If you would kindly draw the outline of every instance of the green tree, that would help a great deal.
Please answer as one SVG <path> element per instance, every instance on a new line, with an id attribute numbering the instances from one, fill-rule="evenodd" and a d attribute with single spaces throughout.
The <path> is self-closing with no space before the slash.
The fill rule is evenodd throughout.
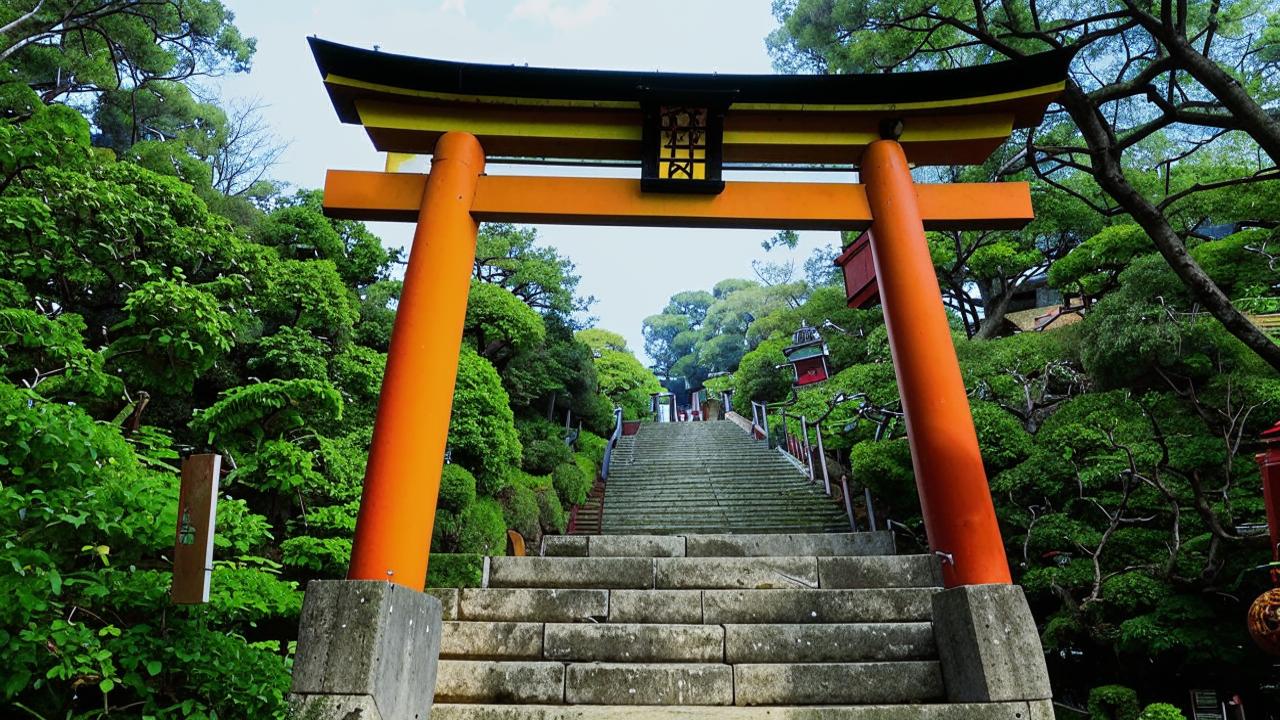
<path id="1" fill-rule="evenodd" d="M 662 387 L 657 378 L 649 369 L 645 368 L 628 348 L 622 336 L 599 328 L 577 331 L 576 337 L 592 348 L 594 364 L 599 383 L 599 391 L 615 405 L 623 408 L 625 419 L 632 420 L 647 416 L 650 411 L 650 394 L 661 392 Z"/>
<path id="2" fill-rule="evenodd" d="M 1200 194 L 1259 187 L 1279 178 L 1274 166 L 1280 159 L 1280 122 L 1262 109 L 1275 97 L 1265 54 L 1274 38 L 1262 33 L 1254 2 L 1203 2 L 1171 4 L 1127 3 L 1116 9 L 1102 2 L 1079 7 L 1066 3 L 1042 3 L 1023 9 L 997 4 L 910 2 L 850 2 L 846 0 L 784 0 L 774 5 L 780 26 L 768 39 L 776 66 L 785 71 L 858 72 L 929 69 L 1021 58 L 1033 53 L 1067 48 L 1075 52 L 1065 90 L 1057 102 L 1062 112 L 1050 113 L 1041 127 L 1030 130 L 995 175 L 1032 177 L 1075 198 L 1106 218 L 1127 214 L 1146 234 L 1197 303 L 1272 367 L 1280 370 L 1280 349 L 1244 316 L 1192 257 L 1187 241 L 1196 228 L 1178 227 L 1179 208 Z M 1260 153 L 1236 153 L 1232 162 L 1205 176 L 1200 158 L 1217 155 L 1237 139 L 1225 136 L 1240 130 Z M 1072 188 L 1082 179 L 1097 190 L 1081 192 Z M 1100 57 L 1116 58 L 1103 69 L 1090 61 Z M 1271 202 L 1253 208 L 1268 212 Z"/>

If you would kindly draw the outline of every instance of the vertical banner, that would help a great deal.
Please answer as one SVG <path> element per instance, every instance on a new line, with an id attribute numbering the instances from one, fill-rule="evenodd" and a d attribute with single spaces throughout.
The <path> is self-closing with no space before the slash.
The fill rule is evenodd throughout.
<path id="1" fill-rule="evenodd" d="M 187 457 L 183 462 L 173 563 L 172 601 L 177 604 L 200 604 L 208 601 L 212 568 L 213 540 L 221 460 L 221 456 L 216 454 L 204 454 Z"/>

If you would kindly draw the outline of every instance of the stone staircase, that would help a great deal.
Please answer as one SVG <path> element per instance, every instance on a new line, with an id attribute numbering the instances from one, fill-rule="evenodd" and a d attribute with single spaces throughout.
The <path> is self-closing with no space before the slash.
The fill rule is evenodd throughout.
<path id="1" fill-rule="evenodd" d="M 947 702 L 949 694 L 931 618 L 938 573 L 931 556 L 894 556 L 892 535 L 882 533 L 832 534 L 610 535 L 547 537 L 539 557 L 496 557 L 489 560 L 485 588 L 429 591 L 443 602 L 444 620 L 432 718 L 439 720 L 601 720 L 617 718 L 744 720 L 1048 720 L 1053 717 L 1049 701 Z"/>
<path id="2" fill-rule="evenodd" d="M 615 455 L 604 494 L 602 533 L 609 534 L 726 533 L 816 533 L 848 531 L 848 522 L 841 507 L 830 499 L 785 457 L 755 440 L 729 420 L 705 422 L 645 424 L 637 435 L 625 439 L 634 443 Z"/>

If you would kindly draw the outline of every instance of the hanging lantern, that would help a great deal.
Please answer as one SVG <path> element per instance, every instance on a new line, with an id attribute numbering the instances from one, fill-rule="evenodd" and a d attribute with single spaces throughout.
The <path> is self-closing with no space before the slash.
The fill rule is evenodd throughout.
<path id="1" fill-rule="evenodd" d="M 826 380 L 830 374 L 827 358 L 830 352 L 816 329 L 803 320 L 802 325 L 793 335 L 792 344 L 782 351 L 795 372 L 794 386 L 801 387 Z"/>
<path id="2" fill-rule="evenodd" d="M 1266 652 L 1273 655 L 1280 655 L 1280 588 L 1273 588 L 1264 593 L 1255 600 L 1248 613 L 1248 630 L 1255 643 Z"/>
<path id="3" fill-rule="evenodd" d="M 645 192 L 719 194 L 725 188 L 722 177 L 724 116 L 729 104 L 729 96 L 724 93 L 653 92 L 643 104 L 642 153 L 642 170 L 641 189 Z"/>

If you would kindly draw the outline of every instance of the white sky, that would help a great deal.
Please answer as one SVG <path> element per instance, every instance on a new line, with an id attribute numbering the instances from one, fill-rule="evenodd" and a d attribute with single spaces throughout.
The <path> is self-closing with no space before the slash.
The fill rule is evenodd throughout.
<path id="1" fill-rule="evenodd" d="M 321 187 L 326 168 L 381 170 L 384 162 L 360 127 L 340 124 L 326 95 L 304 38 L 310 35 L 361 47 L 379 46 L 383 51 L 452 60 L 558 67 L 703 72 L 772 73 L 763 39 L 774 26 L 769 0 L 331 0 L 223 0 L 235 13 L 239 29 L 259 42 L 252 73 L 221 80 L 225 98 L 259 97 L 268 105 L 264 114 L 276 133 L 291 143 L 274 175 L 296 187 Z M 642 353 L 641 319 L 661 311 L 670 295 L 685 289 L 707 289 L 727 277 L 752 277 L 751 259 L 795 260 L 798 274 L 812 247 L 839 242 L 835 233 L 803 232 L 798 250 L 776 249 L 766 254 L 759 245 L 771 231 L 538 226 L 539 238 L 573 260 L 582 279 L 578 292 L 598 298 L 592 310 L 600 326 L 623 334 L 634 351 Z M 390 246 L 402 247 L 411 239 L 411 225 L 373 222 L 369 226 Z M 575 170 L 495 166 L 488 172 L 570 174 Z M 779 179 L 753 172 L 752 179 Z M 820 179 L 835 181 L 841 176 L 828 173 Z"/>

